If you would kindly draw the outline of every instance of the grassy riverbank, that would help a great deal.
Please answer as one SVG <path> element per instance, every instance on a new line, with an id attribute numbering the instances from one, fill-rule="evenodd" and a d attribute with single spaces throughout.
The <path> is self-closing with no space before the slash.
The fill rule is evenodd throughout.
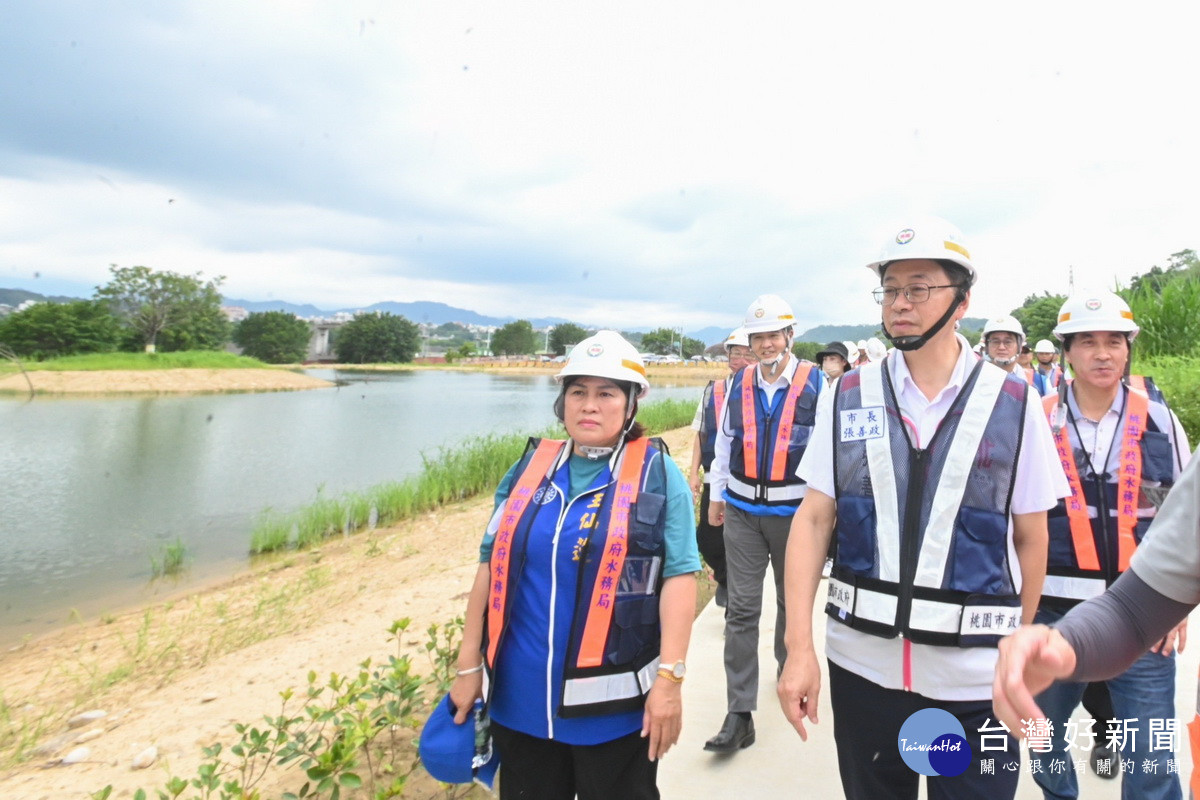
<path id="1" fill-rule="evenodd" d="M 419 474 L 403 481 L 383 483 L 362 491 L 331 497 L 320 496 L 312 503 L 290 513 L 268 509 L 261 514 L 251 534 L 250 552 L 259 554 L 287 549 L 306 549 L 334 536 L 352 533 L 378 525 L 390 525 L 446 504 L 492 491 L 506 472 L 521 455 L 530 436 L 560 437 L 564 433 L 559 425 L 532 434 L 522 433 L 479 437 L 423 456 L 423 468 Z M 687 425 L 693 417 L 696 403 L 686 400 L 663 400 L 645 405 L 637 417 L 652 435 Z"/>
<path id="2" fill-rule="evenodd" d="M 316 549 L 264 557 L 252 570 L 221 584 L 131 612 L 106 614 L 0 653 L 5 679 L 0 689 L 0 779 L 5 798 L 63 800 L 93 796 L 112 785 L 111 798 L 132 798 L 141 786 L 150 798 L 183 780 L 204 780 L 211 770 L 245 785 L 239 769 L 250 768 L 262 799 L 296 792 L 310 778 L 297 760 L 282 764 L 246 738 L 254 731 L 270 731 L 270 746 L 281 731 L 290 750 L 308 730 L 308 715 L 317 712 L 324 726 L 307 739 L 334 776 L 349 774 L 340 796 L 355 800 L 390 796 L 402 777 L 404 798 L 454 797 L 414 767 L 414 729 L 438 694 L 467 590 L 476 571 L 479 535 L 491 511 L 487 488 L 474 498 L 437 507 L 400 523 L 353 536 L 333 536 Z M 664 434 L 677 463 L 688 463 L 693 432 L 686 427 Z M 153 744 L 158 751 L 157 765 L 145 771 L 130 770 L 130 760 Z M 68 729 L 68 719 L 94 709 L 108 716 Z M 80 747 L 88 750 L 78 763 L 45 768 Z M 176 797 L 211 796 L 192 784 Z M 410 619 L 406 630 L 392 622 Z"/>
<path id="3" fill-rule="evenodd" d="M 103 353 L 69 356 L 35 362 L 22 362 L 25 368 L 32 371 L 77 371 L 187 369 L 252 369 L 276 368 L 259 360 L 222 351 L 179 351 L 164 353 L 131 353 L 123 352 Z"/>

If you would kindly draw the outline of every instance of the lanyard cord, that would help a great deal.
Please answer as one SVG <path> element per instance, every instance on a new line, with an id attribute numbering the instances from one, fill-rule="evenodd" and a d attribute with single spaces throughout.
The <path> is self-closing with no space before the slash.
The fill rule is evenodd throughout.
<path id="1" fill-rule="evenodd" d="M 1117 424 L 1114 430 L 1112 440 L 1105 455 L 1104 472 L 1098 473 L 1092 460 L 1091 455 L 1083 444 L 1084 440 L 1078 426 L 1076 417 L 1070 410 L 1069 403 L 1067 409 L 1068 417 L 1076 434 L 1076 438 L 1080 443 L 1088 467 L 1094 476 L 1099 478 L 1103 481 L 1107 481 L 1109 477 L 1107 469 L 1115 445 L 1119 440 L 1128 400 L 1128 394 L 1124 393 Z M 1094 445 L 1099 433 L 1099 421 L 1096 421 L 1097 437 L 1093 437 Z"/>

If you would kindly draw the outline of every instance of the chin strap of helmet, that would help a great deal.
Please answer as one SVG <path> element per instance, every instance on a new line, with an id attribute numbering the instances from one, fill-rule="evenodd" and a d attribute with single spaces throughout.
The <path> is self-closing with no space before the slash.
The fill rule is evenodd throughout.
<path id="1" fill-rule="evenodd" d="M 885 326 L 882 326 L 883 333 L 893 346 L 902 351 L 912 351 L 920 348 L 942 329 L 950 320 L 957 308 L 964 298 L 961 287 L 957 291 L 955 300 L 950 305 L 946 311 L 930 329 L 917 336 L 892 336 Z"/>
<path id="2" fill-rule="evenodd" d="M 609 457 L 614 451 L 616 446 L 598 447 L 578 445 L 578 449 L 580 453 L 590 460 L 598 460 L 603 457 Z"/>

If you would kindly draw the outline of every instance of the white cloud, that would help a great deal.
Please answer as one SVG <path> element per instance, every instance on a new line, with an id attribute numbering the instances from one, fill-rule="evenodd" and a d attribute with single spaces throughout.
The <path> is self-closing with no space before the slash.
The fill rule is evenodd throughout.
<path id="1" fill-rule="evenodd" d="M 981 269 L 972 315 L 1005 313 L 1033 291 L 1063 291 L 1072 264 L 1079 283 L 1124 279 L 1197 242 L 1199 156 L 1192 142 L 1198 119 L 1189 95 L 1198 73 L 1191 43 L 1200 8 L 1145 4 L 1116 15 L 1029 3 L 984 8 L 948 3 L 801 6 L 614 2 L 602 8 L 540 1 L 510 5 L 428 2 L 410 3 L 188 3 L 156 8 L 135 1 L 99 9 L 52 2 L 15 4 L 0 31 L 0 69 L 14 78 L 0 87 L 0 210 L 0 280 L 37 290 L 36 279 L 96 285 L 111 262 L 226 275 L 228 295 L 338 305 L 427 298 L 497 315 L 559 316 L 615 325 L 732 326 L 754 295 L 772 290 L 793 301 L 802 325 L 876 320 L 866 263 L 893 221 L 913 212 L 938 212 L 964 229 Z"/>

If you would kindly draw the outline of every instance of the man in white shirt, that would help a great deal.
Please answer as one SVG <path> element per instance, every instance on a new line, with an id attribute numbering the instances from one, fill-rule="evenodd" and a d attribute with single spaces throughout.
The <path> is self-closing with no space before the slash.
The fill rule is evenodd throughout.
<path id="1" fill-rule="evenodd" d="M 719 732 L 705 743 L 706 751 L 729 754 L 754 744 L 756 736 L 752 716 L 757 704 L 759 619 L 762 611 L 762 586 L 769 564 L 773 569 L 777 593 L 775 653 L 777 673 L 784 663 L 784 563 L 791 518 L 803 498 L 805 486 L 795 474 L 810 438 L 822 377 L 818 367 L 791 354 L 794 318 L 791 307 L 775 294 L 758 296 L 747 309 L 744 326 L 759 364 L 746 366 L 733 379 L 717 432 L 711 475 L 710 525 L 724 525 L 728 596 L 724 648 L 728 713 Z"/>
<path id="2" fill-rule="evenodd" d="M 806 739 L 805 718 L 816 723 L 821 676 L 812 638 L 812 612 L 825 554 L 836 528 L 837 554 L 830 578 L 826 645 L 839 765 L 845 795 L 852 800 L 917 798 L 919 777 L 911 752 L 900 752 L 901 728 L 915 712 L 936 708 L 953 718 L 971 752 L 958 771 L 934 768 L 926 751 L 920 773 L 929 776 L 930 797 L 1013 797 L 1020 757 L 1014 740 L 991 722 L 991 686 L 998 639 L 1034 616 L 1045 570 L 1047 539 L 1046 513 L 1067 490 L 1037 398 L 1026 383 L 976 358 L 953 324 L 965 315 L 976 271 L 959 231 L 936 217 L 906 226 L 888 240 L 879 259 L 867 266 L 879 276 L 883 330 L 895 348 L 883 361 L 860 366 L 820 401 L 812 441 L 798 471 L 810 487 L 792 523 L 787 559 L 787 661 L 777 689 L 786 717 Z M 913 742 L 908 750 L 927 750 L 933 741 Z M 1002 752 L 982 751 L 985 736 L 990 746 Z"/>
<path id="3" fill-rule="evenodd" d="M 1072 493 L 1049 514 L 1049 561 L 1037 622 L 1052 625 L 1079 602 L 1101 594 L 1127 569 L 1169 487 L 1173 486 L 1189 456 L 1187 437 L 1172 411 L 1145 391 L 1122 383 L 1139 328 L 1126 301 L 1110 291 L 1083 291 L 1064 302 L 1055 331 L 1075 375 L 1061 399 L 1057 393 L 1043 401 L 1053 425 L 1055 440 Z M 1183 633 L 1173 630 L 1161 643 L 1107 683 L 1112 700 L 1112 718 L 1121 726 L 1110 736 L 1104 720 L 1092 720 L 1096 747 L 1119 751 L 1119 757 L 1132 762 L 1134 769 L 1123 774 L 1123 794 L 1145 800 L 1176 800 L 1181 797 L 1180 777 L 1167 768 L 1174 759 L 1174 748 L 1150 740 L 1150 720 L 1174 718 L 1175 665 L 1173 655 L 1177 635 L 1182 650 Z M 1072 762 L 1072 740 L 1064 726 L 1083 696 L 1086 683 L 1066 681 L 1054 684 L 1037 699 L 1052 724 L 1049 752 L 1031 752 L 1035 780 L 1049 800 L 1079 797 L 1075 772 L 1061 767 Z M 1119 762 L 1110 751 L 1108 776 L 1119 770 Z"/>

